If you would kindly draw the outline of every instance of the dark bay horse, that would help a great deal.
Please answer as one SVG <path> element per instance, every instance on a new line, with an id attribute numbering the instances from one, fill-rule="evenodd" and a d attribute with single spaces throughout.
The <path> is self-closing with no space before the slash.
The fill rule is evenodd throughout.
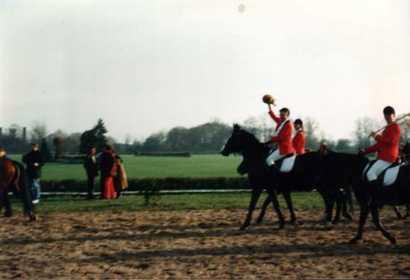
<path id="1" fill-rule="evenodd" d="M 0 207 L 5 207 L 5 216 L 8 217 L 12 216 L 12 209 L 8 194 L 9 192 L 13 192 L 15 194 L 20 197 L 23 203 L 24 214 L 28 216 L 31 222 L 36 219 L 33 206 L 30 192 L 27 186 L 25 171 L 23 166 L 19 163 L 6 158 L 2 158 L 0 165 Z"/>
<path id="2" fill-rule="evenodd" d="M 321 167 L 320 153 L 316 152 L 308 153 L 296 158 L 294 169 L 289 173 L 281 173 L 276 170 L 276 167 L 268 167 L 266 164 L 266 159 L 269 153 L 270 149 L 258 141 L 255 136 L 235 125 L 231 136 L 228 140 L 221 152 L 222 155 L 227 156 L 231 154 L 242 154 L 243 160 L 238 168 L 238 172 L 243 175 L 247 173 L 252 190 L 251 200 L 249 206 L 247 215 L 241 229 L 243 229 L 250 225 L 252 215 L 261 194 L 265 189 L 268 193 L 268 201 L 272 203 L 275 210 L 278 216 L 280 228 L 284 226 L 285 220 L 281 212 L 279 203 L 277 197 L 277 193 L 282 193 L 289 209 L 292 223 L 296 222 L 296 215 L 295 215 L 291 198 L 291 192 L 296 190 L 303 191 L 311 191 L 318 183 Z M 322 195 L 326 196 L 329 194 L 323 191 Z"/>

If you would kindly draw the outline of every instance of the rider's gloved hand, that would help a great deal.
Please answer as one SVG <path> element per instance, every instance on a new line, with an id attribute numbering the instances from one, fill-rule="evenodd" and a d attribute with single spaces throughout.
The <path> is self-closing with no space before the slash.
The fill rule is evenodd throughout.
<path id="1" fill-rule="evenodd" d="M 265 142 L 264 145 L 265 147 L 272 148 L 273 144 L 271 141 L 267 141 L 269 142 Z"/>

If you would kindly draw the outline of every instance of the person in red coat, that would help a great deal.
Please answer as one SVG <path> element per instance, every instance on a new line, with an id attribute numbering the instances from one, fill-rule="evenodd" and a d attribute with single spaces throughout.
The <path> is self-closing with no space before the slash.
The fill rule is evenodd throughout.
<path id="1" fill-rule="evenodd" d="M 110 145 L 106 145 L 103 152 L 100 157 L 101 181 L 101 199 L 112 199 L 117 197 L 117 195 L 114 184 L 114 178 L 117 173 L 117 166 L 115 163 L 115 153 Z"/>
<path id="2" fill-rule="evenodd" d="M 296 133 L 293 139 L 293 146 L 297 155 L 301 155 L 305 153 L 305 145 L 306 143 L 304 130 L 303 125 L 303 121 L 300 119 L 298 119 L 294 121 L 294 127 L 296 131 Z"/>
<path id="3" fill-rule="evenodd" d="M 394 108 L 390 106 L 386 106 L 383 111 L 384 115 L 387 125 L 383 132 L 380 134 L 373 132 L 371 133 L 371 137 L 375 138 L 376 143 L 366 149 L 361 151 L 362 155 L 363 154 L 377 153 L 377 160 L 371 167 L 367 172 L 367 178 L 370 183 L 377 181 L 379 175 L 399 159 L 400 139 L 400 126 L 395 121 L 396 117 Z"/>
<path id="4" fill-rule="evenodd" d="M 268 166 L 272 166 L 276 161 L 288 155 L 296 153 L 295 152 L 292 141 L 293 129 L 293 124 L 289 119 L 290 111 L 286 108 L 282 108 L 280 111 L 280 115 L 278 116 L 274 113 L 272 109 L 271 104 L 268 104 L 269 110 L 269 114 L 276 124 L 275 132 L 271 139 L 268 143 L 273 143 L 278 145 L 278 149 L 277 149 L 272 153 L 267 158 L 266 162 Z"/>

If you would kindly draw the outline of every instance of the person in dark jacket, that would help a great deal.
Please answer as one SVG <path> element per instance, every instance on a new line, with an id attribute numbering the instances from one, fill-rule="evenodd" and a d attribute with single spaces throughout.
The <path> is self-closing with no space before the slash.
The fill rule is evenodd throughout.
<path id="1" fill-rule="evenodd" d="M 85 156 L 84 165 L 83 163 L 86 172 L 87 178 L 87 199 L 94 199 L 94 194 L 93 194 L 95 182 L 95 179 L 98 175 L 98 165 L 96 157 L 96 149 L 95 147 L 91 147 L 86 157 Z"/>
<path id="2" fill-rule="evenodd" d="M 24 158 L 22 159 L 26 166 L 28 180 L 32 195 L 33 204 L 38 204 L 40 200 L 41 190 L 40 180 L 41 176 L 41 170 L 44 164 L 44 160 L 42 155 L 39 149 L 39 145 L 35 143 L 32 144 L 32 150 L 22 157 Z"/>

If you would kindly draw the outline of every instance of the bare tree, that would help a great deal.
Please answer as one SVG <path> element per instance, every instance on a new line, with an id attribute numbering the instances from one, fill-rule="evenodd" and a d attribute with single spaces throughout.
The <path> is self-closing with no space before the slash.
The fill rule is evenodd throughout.
<path id="1" fill-rule="evenodd" d="M 47 134 L 47 129 L 45 124 L 41 123 L 35 123 L 32 128 L 31 131 L 31 141 L 33 142 L 40 143 L 42 139 L 46 138 Z"/>
<path id="2" fill-rule="evenodd" d="M 320 129 L 319 125 L 317 121 L 311 118 L 306 118 L 304 122 L 305 135 L 306 137 L 307 147 L 311 150 L 317 150 L 319 147 L 321 141 L 322 135 L 321 137 Z"/>
<path id="3" fill-rule="evenodd" d="M 360 149 L 370 146 L 372 144 L 372 140 L 369 136 L 371 132 L 376 130 L 379 127 L 378 122 L 372 119 L 367 117 L 359 118 L 356 122 L 355 129 L 353 134 L 354 140 L 354 142 L 357 148 Z"/>

